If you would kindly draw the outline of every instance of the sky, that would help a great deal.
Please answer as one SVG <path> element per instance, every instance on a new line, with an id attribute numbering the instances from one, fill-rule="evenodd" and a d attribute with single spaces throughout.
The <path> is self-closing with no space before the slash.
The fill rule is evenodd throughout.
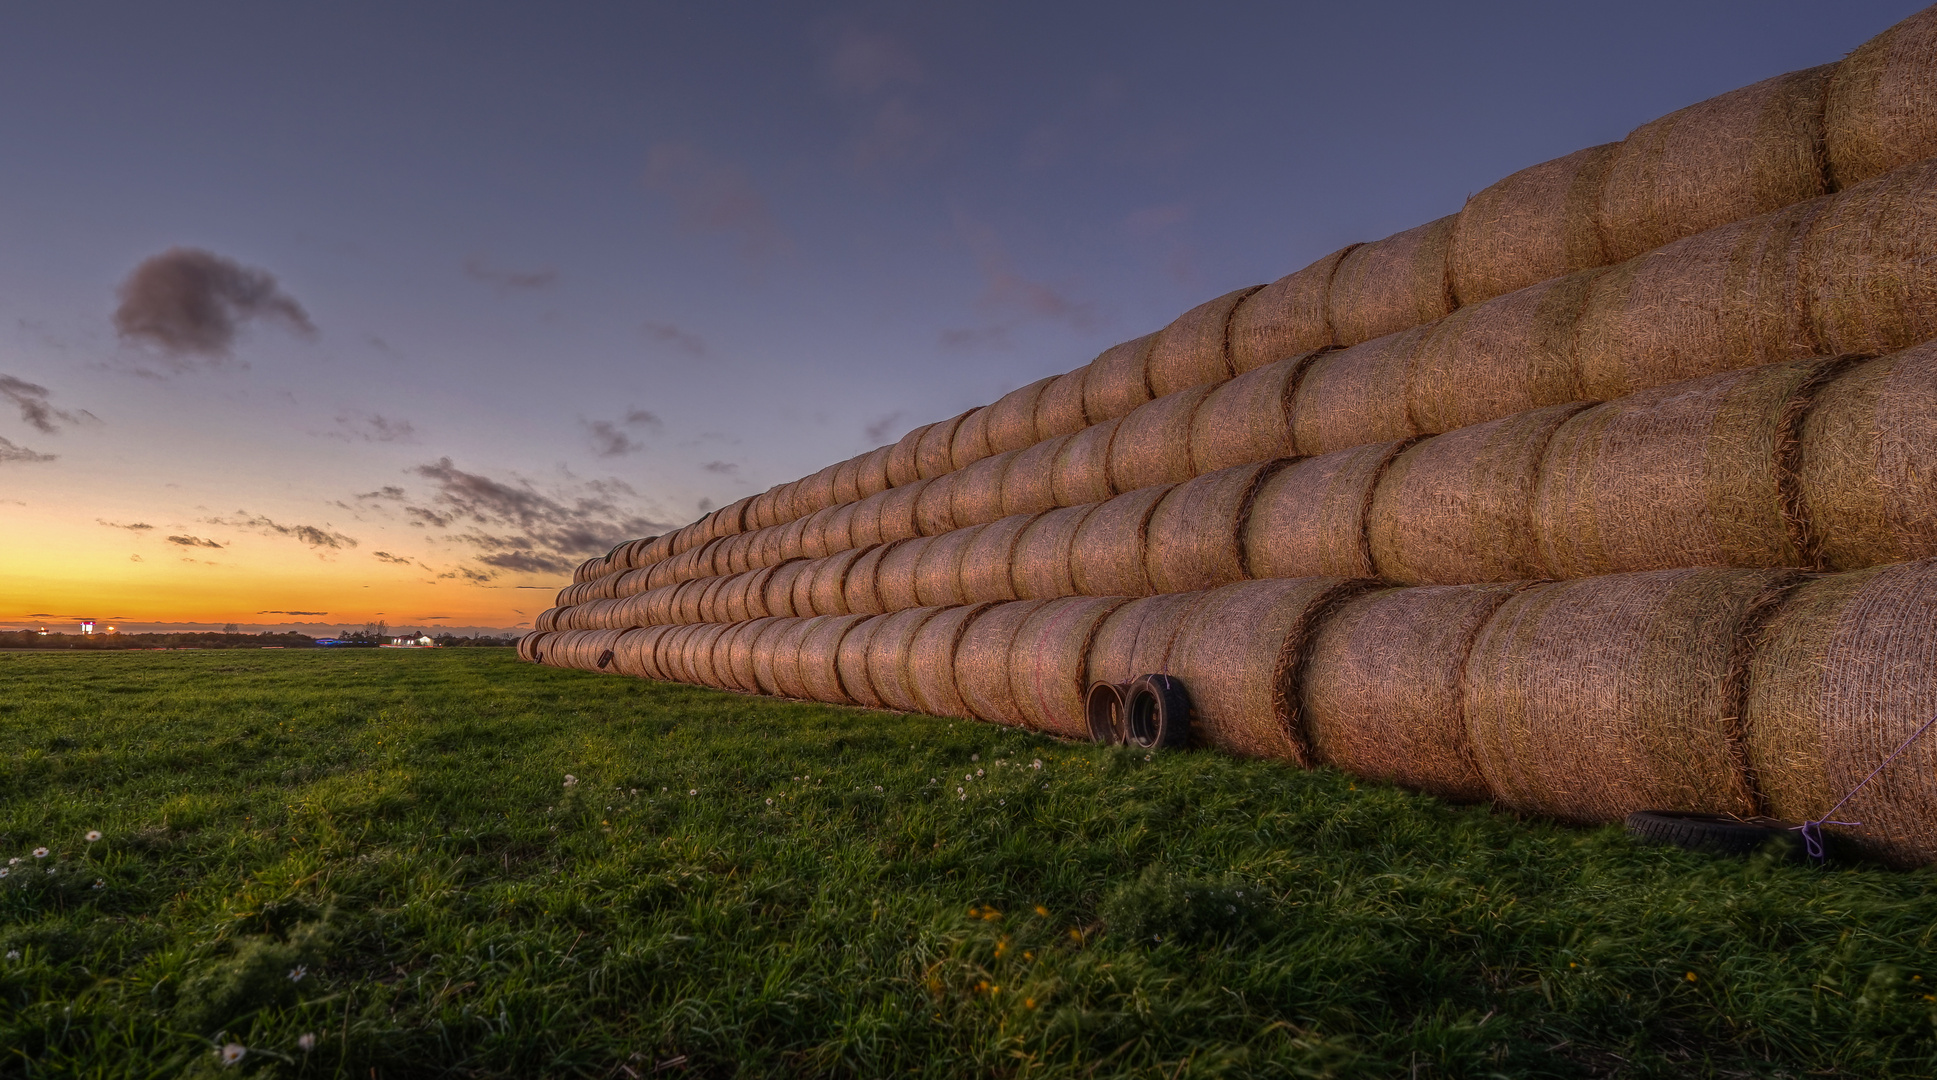
<path id="1" fill-rule="evenodd" d="M 730 3 L 69 3 L 0 12 L 0 627 L 70 629 L 82 617 L 136 629 L 226 625 L 323 633 L 373 622 L 470 632 L 527 627 L 580 561 L 1065 370 L 1214 296 L 1289 273 L 1346 243 L 1375 239 L 1458 210 L 1467 196 L 1514 170 L 1623 135 L 1673 109 L 1789 70 L 1832 62 L 1921 5 L 1883 0 L 1575 3 Z"/>

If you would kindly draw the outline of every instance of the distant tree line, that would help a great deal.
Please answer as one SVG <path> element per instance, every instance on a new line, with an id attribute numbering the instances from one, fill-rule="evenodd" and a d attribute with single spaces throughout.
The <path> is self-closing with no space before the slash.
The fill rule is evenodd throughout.
<path id="1" fill-rule="evenodd" d="M 213 649 L 317 648 L 317 638 L 295 632 L 250 634 L 225 632 L 159 633 L 99 633 L 88 635 L 57 633 L 43 634 L 35 630 L 0 631 L 0 649 L 39 649 L 106 650 L 183 648 Z M 443 634 L 432 638 L 437 645 L 448 647 L 505 647 L 516 645 L 516 636 L 462 636 Z M 387 637 L 359 631 L 334 640 L 366 647 L 387 643 Z"/>

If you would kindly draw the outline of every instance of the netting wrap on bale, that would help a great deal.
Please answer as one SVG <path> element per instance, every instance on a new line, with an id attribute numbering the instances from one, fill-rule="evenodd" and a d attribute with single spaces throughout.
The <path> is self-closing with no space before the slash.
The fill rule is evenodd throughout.
<path id="1" fill-rule="evenodd" d="M 1619 145 L 1611 143 L 1584 149 L 1516 172 L 1470 197 L 1458 216 L 1449 255 L 1451 287 L 1459 305 L 1476 304 L 1538 282 L 1609 262 L 1597 217 L 1602 184 Z"/>
<path id="2" fill-rule="evenodd" d="M 1841 570 L 1937 556 L 1937 350 L 1937 345 L 1926 345 L 1852 366 L 1823 384 L 1800 425 L 1795 464 L 1797 493 L 1815 545 L 1827 568 Z"/>
<path id="3" fill-rule="evenodd" d="M 1826 149 L 1830 170 L 1838 185 L 1848 186 L 1937 153 L 1937 8 L 1927 8 L 1912 15 L 1859 47 L 1837 65 L 1829 87 L 1826 114 Z"/>

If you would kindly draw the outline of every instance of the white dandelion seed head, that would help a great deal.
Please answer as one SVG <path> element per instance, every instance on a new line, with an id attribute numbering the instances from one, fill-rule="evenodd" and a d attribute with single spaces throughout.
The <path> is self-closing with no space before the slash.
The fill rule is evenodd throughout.
<path id="1" fill-rule="evenodd" d="M 1147 761 L 1153 760 L 1153 754 L 1146 754 L 1145 759 Z"/>
<path id="2" fill-rule="evenodd" d="M 962 800 L 966 800 L 966 794 L 962 793 L 958 795 L 958 799 Z"/>
<path id="3" fill-rule="evenodd" d="M 975 775 L 979 777 L 984 775 L 984 770 L 980 769 L 976 769 Z"/>
<path id="4" fill-rule="evenodd" d="M 578 778 L 571 774 L 565 774 L 562 786 L 569 787 L 575 786 L 578 782 Z"/>
<path id="5" fill-rule="evenodd" d="M 697 789 L 689 789 L 689 796 L 696 796 L 698 792 L 697 793 Z"/>
<path id="6" fill-rule="evenodd" d="M 49 849 L 45 847 L 37 847 L 32 853 L 34 857 L 38 859 L 46 857 L 49 853 Z"/>
<path id="7" fill-rule="evenodd" d="M 0 867 L 0 878 L 8 877 L 11 872 L 11 868 Z"/>
<path id="8" fill-rule="evenodd" d="M 879 792 L 884 790 L 882 785 L 874 785 L 874 790 Z"/>
<path id="9" fill-rule="evenodd" d="M 102 838 L 103 834 L 98 830 L 90 830 L 84 834 L 84 839 L 90 843 L 98 841 Z"/>
<path id="10" fill-rule="evenodd" d="M 1033 759 L 1031 766 L 1032 769 L 1040 770 L 1043 766 L 1041 759 Z"/>
<path id="11" fill-rule="evenodd" d="M 221 1047 L 217 1052 L 220 1063 L 224 1066 L 232 1066 L 240 1062 L 246 1056 L 247 1048 L 239 1044 L 231 1043 Z"/>
<path id="12" fill-rule="evenodd" d="M 53 867 L 50 867 L 46 869 L 45 873 L 50 876 L 57 874 L 57 868 Z"/>
<path id="13" fill-rule="evenodd" d="M 299 1037 L 296 1044 L 299 1050 L 306 1052 L 313 1050 L 318 1039 L 314 1033 L 305 1033 Z"/>

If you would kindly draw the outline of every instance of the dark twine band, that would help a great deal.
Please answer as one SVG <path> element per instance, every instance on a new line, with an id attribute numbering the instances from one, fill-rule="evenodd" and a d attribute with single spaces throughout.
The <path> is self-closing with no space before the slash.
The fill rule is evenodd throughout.
<path id="1" fill-rule="evenodd" d="M 1820 818 L 1809 821 L 1791 828 L 1801 832 L 1808 855 L 1813 859 L 1822 860 L 1826 852 L 1821 827 L 1826 824 L 1831 824 L 1852 827 L 1861 827 L 1861 822 L 1834 820 L 1833 815 L 1896 759 L 1916 740 L 1937 724 L 1937 715 L 1933 717 L 1907 738 L 1862 780 Z"/>

